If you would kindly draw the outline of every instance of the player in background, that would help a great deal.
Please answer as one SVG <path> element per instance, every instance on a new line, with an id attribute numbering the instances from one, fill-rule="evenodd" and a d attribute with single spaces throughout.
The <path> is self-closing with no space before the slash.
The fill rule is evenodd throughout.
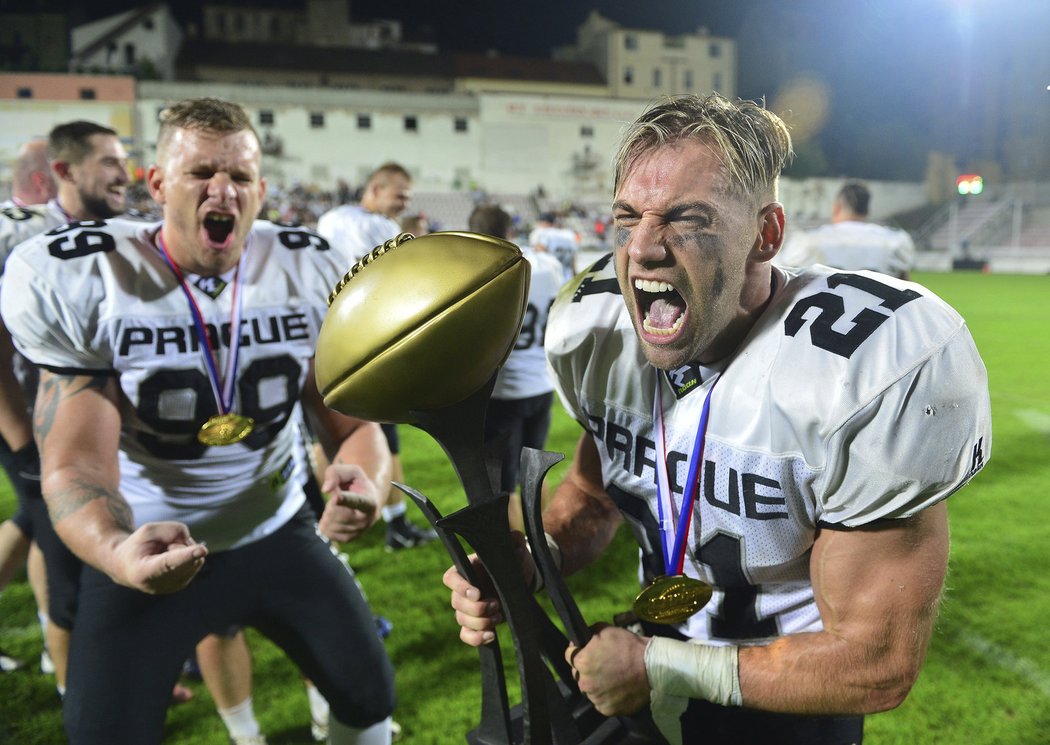
<path id="1" fill-rule="evenodd" d="M 905 231 L 869 222 L 871 193 L 866 185 L 857 181 L 849 181 L 844 184 L 834 198 L 830 224 L 799 233 L 786 243 L 775 263 L 780 266 L 803 267 L 818 264 L 849 270 L 870 270 L 908 280 L 914 261 L 915 247 L 910 235 Z"/>
<path id="2" fill-rule="evenodd" d="M 567 281 L 573 278 L 577 272 L 576 259 L 580 246 L 580 239 L 577 233 L 570 229 L 559 226 L 556 216 L 550 213 L 545 213 L 530 232 L 528 241 L 531 248 L 535 251 L 544 251 L 555 257 L 560 263 L 563 269 L 563 281 Z"/>
<path id="3" fill-rule="evenodd" d="M 336 207 L 320 216 L 316 231 L 327 239 L 334 250 L 339 251 L 346 270 L 370 251 L 403 232 L 397 220 L 407 207 L 411 198 L 411 176 L 404 166 L 389 161 L 376 169 L 367 179 L 359 205 L 347 204 Z M 437 535 L 432 529 L 419 527 L 407 519 L 407 507 L 404 496 L 399 490 L 393 490 L 382 515 L 386 524 L 385 547 L 391 552 L 424 544 L 436 539 Z M 393 457 L 393 480 L 405 483 L 397 426 L 385 422 L 382 426 Z"/>
<path id="4" fill-rule="evenodd" d="M 6 328 L 0 322 L 0 462 L 16 495 L 17 507 L 15 514 L 0 524 L 0 592 L 24 563 L 37 608 L 37 615 L 45 642 L 41 655 L 40 670 L 45 673 L 55 672 L 47 646 L 47 593 L 46 572 L 43 555 L 35 538 L 35 523 L 48 520 L 39 485 L 39 457 L 33 440 L 27 396 L 16 374 L 18 362 Z M 46 202 L 56 194 L 56 187 L 48 166 L 46 137 L 28 141 L 20 147 L 12 169 L 11 198 L 0 204 L 0 277 L 3 263 L 14 246 L 45 228 L 43 209 L 30 207 Z M 19 669 L 23 664 L 0 650 L 0 673 Z"/>
<path id="5" fill-rule="evenodd" d="M 323 239 L 305 231 L 255 221 L 265 191 L 259 139 L 241 107 L 214 99 L 194 99 L 174 105 L 164 115 L 147 183 L 165 218 L 161 224 L 122 220 L 65 226 L 21 245 L 9 258 L 2 313 L 18 346 L 42 371 L 34 424 L 42 457 L 44 490 L 57 532 L 86 563 L 71 651 L 64 716 L 71 743 L 159 742 L 170 691 L 194 645 L 207 634 L 239 624 L 253 624 L 284 648 L 325 695 L 332 708 L 332 743 L 388 743 L 393 694 L 392 669 L 352 576 L 320 535 L 305 501 L 308 465 L 299 435 L 304 405 L 316 414 L 320 434 L 338 455 L 322 488 L 336 495 L 326 506 L 324 518 L 345 541 L 367 529 L 384 501 L 390 458 L 378 426 L 339 415 L 323 406 L 313 381 L 313 347 L 326 308 L 324 298 L 341 271 Z"/>
<path id="6" fill-rule="evenodd" d="M 502 459 L 501 490 L 511 494 L 510 517 L 512 528 L 524 531 L 520 502 L 520 460 L 522 447 L 543 449 L 549 432 L 554 388 L 549 375 L 544 350 L 544 338 L 548 312 L 562 283 L 562 266 L 552 255 L 526 248 L 523 253 L 531 268 L 528 300 L 520 332 L 508 358 L 501 367 L 486 411 L 485 436 L 486 446 L 491 448 L 496 441 L 502 442 Z M 498 205 L 478 205 L 471 214 L 468 223 L 469 231 L 508 240 L 512 222 L 511 216 Z"/>
<path id="7" fill-rule="evenodd" d="M 544 527 L 558 547 L 567 575 L 593 562 L 627 521 L 639 543 L 645 588 L 635 605 L 644 633 L 599 624 L 587 645 L 565 650 L 582 692 L 607 716 L 648 711 L 668 742 L 834 744 L 861 742 L 864 715 L 893 708 L 904 700 L 920 672 L 941 598 L 949 552 L 947 500 L 987 463 L 992 436 L 986 371 L 963 320 L 944 302 L 917 284 L 820 267 L 788 271 L 771 265 L 785 235 L 784 207 L 777 201 L 777 178 L 793 151 L 784 121 L 755 103 L 713 95 L 672 97 L 651 108 L 627 129 L 616 159 L 614 199 L 615 253 L 563 289 L 548 321 L 547 350 L 559 394 L 571 415 L 585 425 L 573 462 L 544 515 Z M 487 644 L 500 617 L 499 603 L 465 582 L 453 568 L 444 575 L 465 643 Z M 700 608 L 683 609 L 678 601 L 691 596 Z M 714 590 L 705 606 L 703 582 Z"/>

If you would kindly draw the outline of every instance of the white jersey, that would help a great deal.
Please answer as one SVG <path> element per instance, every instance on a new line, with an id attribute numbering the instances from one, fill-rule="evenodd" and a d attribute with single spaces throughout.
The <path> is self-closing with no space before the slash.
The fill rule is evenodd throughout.
<path id="1" fill-rule="evenodd" d="M 560 262 L 563 272 L 563 281 L 569 281 L 575 274 L 575 262 L 580 246 L 579 236 L 570 229 L 554 227 L 538 227 L 531 231 L 529 237 L 529 243 L 531 247 L 547 251 Z"/>
<path id="2" fill-rule="evenodd" d="M 591 432 L 600 455 L 604 484 L 639 539 L 644 576 L 665 574 L 660 541 L 655 468 L 660 461 L 654 413 L 655 392 L 658 387 L 664 421 L 667 469 L 677 517 L 705 397 L 710 396 L 710 413 L 684 562 L 685 574 L 708 581 L 716 590 L 709 605 L 679 628 L 688 637 L 718 643 L 754 643 L 781 635 L 820 630 L 821 620 L 812 589 L 808 559 L 819 527 L 846 529 L 912 515 L 946 498 L 982 468 L 991 451 L 991 423 L 986 371 L 962 318 L 941 300 L 918 285 L 867 272 L 845 273 L 819 266 L 796 274 L 774 270 L 778 280 L 772 301 L 734 356 L 709 369 L 691 365 L 669 372 L 658 371 L 645 360 L 607 257 L 564 288 L 549 317 L 547 348 L 559 393 L 569 412 Z"/>
<path id="3" fill-rule="evenodd" d="M 492 398 L 512 400 L 528 398 L 551 392 L 553 387 L 548 371 L 544 346 L 544 338 L 548 314 L 562 284 L 562 267 L 555 258 L 544 252 L 537 252 L 526 249 L 523 254 L 530 264 L 531 272 L 528 300 L 521 328 L 513 349 L 498 374 Z"/>
<path id="4" fill-rule="evenodd" d="M 789 239 L 775 261 L 780 266 L 802 267 L 820 264 L 846 270 L 871 270 L 894 276 L 902 276 L 910 270 L 914 263 L 915 248 L 910 235 L 904 231 L 869 222 L 855 221 L 841 221 L 800 233 Z"/>
<path id="5" fill-rule="evenodd" d="M 30 206 L 20 205 L 12 200 L 8 200 L 0 204 L 0 277 L 3 273 L 3 267 L 9 255 L 18 244 L 42 232 L 48 228 L 47 219 L 42 205 Z"/>
<path id="6" fill-rule="evenodd" d="M 218 410 L 186 295 L 153 240 L 161 224 L 114 219 L 64 225 L 18 246 L 9 259 L 2 297 L 2 314 L 20 351 L 37 365 L 59 373 L 117 376 L 122 424 L 119 459 L 121 493 L 132 509 L 136 524 L 173 519 L 187 524 L 195 538 L 216 551 L 244 545 L 274 532 L 301 508 L 308 465 L 299 429 L 302 416 L 299 401 L 326 308 L 326 297 L 340 277 L 340 268 L 323 238 L 307 230 L 258 221 L 254 224 L 235 288 L 242 299 L 241 338 L 232 411 L 255 419 L 254 431 L 239 444 L 209 447 L 197 442 L 197 429 Z M 211 336 L 220 340 L 215 360 L 222 376 L 230 351 L 230 327 L 235 269 L 218 279 L 184 275 Z"/>
<path id="7" fill-rule="evenodd" d="M 345 264 L 344 271 L 378 246 L 395 237 L 402 232 L 397 222 L 381 214 L 371 212 L 358 205 L 344 205 L 334 208 L 323 214 L 318 220 L 317 232 L 326 238 Z"/>

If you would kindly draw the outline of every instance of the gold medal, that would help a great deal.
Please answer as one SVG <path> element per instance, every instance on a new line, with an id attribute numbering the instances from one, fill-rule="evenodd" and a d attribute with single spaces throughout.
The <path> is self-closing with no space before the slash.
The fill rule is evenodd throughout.
<path id="1" fill-rule="evenodd" d="M 658 577 L 638 594 L 633 604 L 633 610 L 640 619 L 655 623 L 672 624 L 684 621 L 702 609 L 712 597 L 712 587 L 699 579 L 680 575 Z"/>
<path id="2" fill-rule="evenodd" d="M 224 446 L 233 444 L 242 440 L 252 432 L 255 421 L 251 418 L 230 412 L 211 417 L 202 425 L 197 434 L 198 441 L 207 446 Z"/>

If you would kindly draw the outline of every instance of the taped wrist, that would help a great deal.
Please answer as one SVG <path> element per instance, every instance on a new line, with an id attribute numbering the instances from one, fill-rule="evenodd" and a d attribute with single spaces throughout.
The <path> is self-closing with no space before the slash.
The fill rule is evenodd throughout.
<path id="1" fill-rule="evenodd" d="M 742 702 L 739 679 L 738 656 L 739 648 L 735 646 L 718 646 L 698 644 L 658 637 L 652 637 L 647 645 L 644 660 L 651 689 L 655 692 L 705 700 L 725 706 L 740 706 Z"/>
<path id="2" fill-rule="evenodd" d="M 562 566 L 562 556 L 560 548 L 551 534 L 544 532 L 544 536 L 549 550 L 556 568 L 560 571 Z M 534 594 L 545 587 L 544 579 L 540 571 L 537 563 L 533 556 L 533 569 L 532 582 L 529 590 Z M 531 558 L 532 552 L 531 544 L 526 542 L 526 546 L 529 551 Z"/>

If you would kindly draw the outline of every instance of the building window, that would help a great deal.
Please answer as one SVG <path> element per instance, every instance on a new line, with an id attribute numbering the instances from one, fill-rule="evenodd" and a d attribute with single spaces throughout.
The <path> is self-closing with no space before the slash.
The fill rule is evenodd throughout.
<path id="1" fill-rule="evenodd" d="M 583 125 L 580 129 L 580 137 L 590 138 L 594 137 L 594 127 L 587 125 Z"/>
<path id="2" fill-rule="evenodd" d="M 712 90 L 717 92 L 721 92 L 723 87 L 722 80 L 722 75 L 719 71 L 713 74 L 712 85 Z"/>
<path id="3" fill-rule="evenodd" d="M 454 120 L 454 132 L 468 132 L 468 120 L 464 117 L 456 117 Z"/>
<path id="4" fill-rule="evenodd" d="M 21 87 L 17 89 L 16 96 L 17 98 L 26 99 L 33 97 L 33 93 L 32 88 L 26 87 Z"/>
<path id="5" fill-rule="evenodd" d="M 659 88 L 662 84 L 662 70 L 659 68 L 654 68 L 652 72 L 652 83 L 653 87 Z"/>
<path id="6" fill-rule="evenodd" d="M 243 33 L 245 29 L 245 20 L 244 16 L 240 13 L 235 13 L 233 17 L 233 27 L 235 32 L 239 33 Z"/>
<path id="7" fill-rule="evenodd" d="M 91 88 L 81 88 L 79 92 L 79 96 L 81 100 L 96 100 L 96 93 L 95 89 Z"/>
<path id="8" fill-rule="evenodd" d="M 272 110 L 264 110 L 259 111 L 259 125 L 274 125 L 274 114 Z"/>
<path id="9" fill-rule="evenodd" d="M 721 45 L 717 42 L 711 42 L 709 45 L 709 56 L 712 58 L 719 58 L 721 55 Z"/>
<path id="10" fill-rule="evenodd" d="M 324 128 L 325 124 L 325 116 L 323 112 L 310 112 L 310 127 L 315 129 L 320 128 Z"/>
<path id="11" fill-rule="evenodd" d="M 415 132 L 418 131 L 418 121 L 416 116 L 410 115 L 404 116 L 404 127 L 405 131 Z"/>
<path id="12" fill-rule="evenodd" d="M 152 18 L 148 18 L 143 21 L 142 25 L 145 30 L 150 31 L 154 30 L 154 22 Z"/>
<path id="13" fill-rule="evenodd" d="M 626 50 L 638 50 L 638 38 L 633 34 L 626 34 L 624 37 L 624 46 Z"/>
<path id="14" fill-rule="evenodd" d="M 371 129 L 372 125 L 372 120 L 370 114 L 357 114 L 357 128 L 363 130 L 367 130 Z"/>
<path id="15" fill-rule="evenodd" d="M 692 70 L 685 70 L 683 73 L 683 88 L 687 91 L 693 90 L 693 74 Z"/>
<path id="16" fill-rule="evenodd" d="M 124 59 L 125 65 L 130 66 L 134 65 L 136 61 L 136 50 L 135 45 L 131 43 L 124 44 Z"/>
<path id="17" fill-rule="evenodd" d="M 624 84 L 629 85 L 633 84 L 634 77 L 633 68 L 630 66 L 626 66 L 623 71 L 623 80 Z"/>

